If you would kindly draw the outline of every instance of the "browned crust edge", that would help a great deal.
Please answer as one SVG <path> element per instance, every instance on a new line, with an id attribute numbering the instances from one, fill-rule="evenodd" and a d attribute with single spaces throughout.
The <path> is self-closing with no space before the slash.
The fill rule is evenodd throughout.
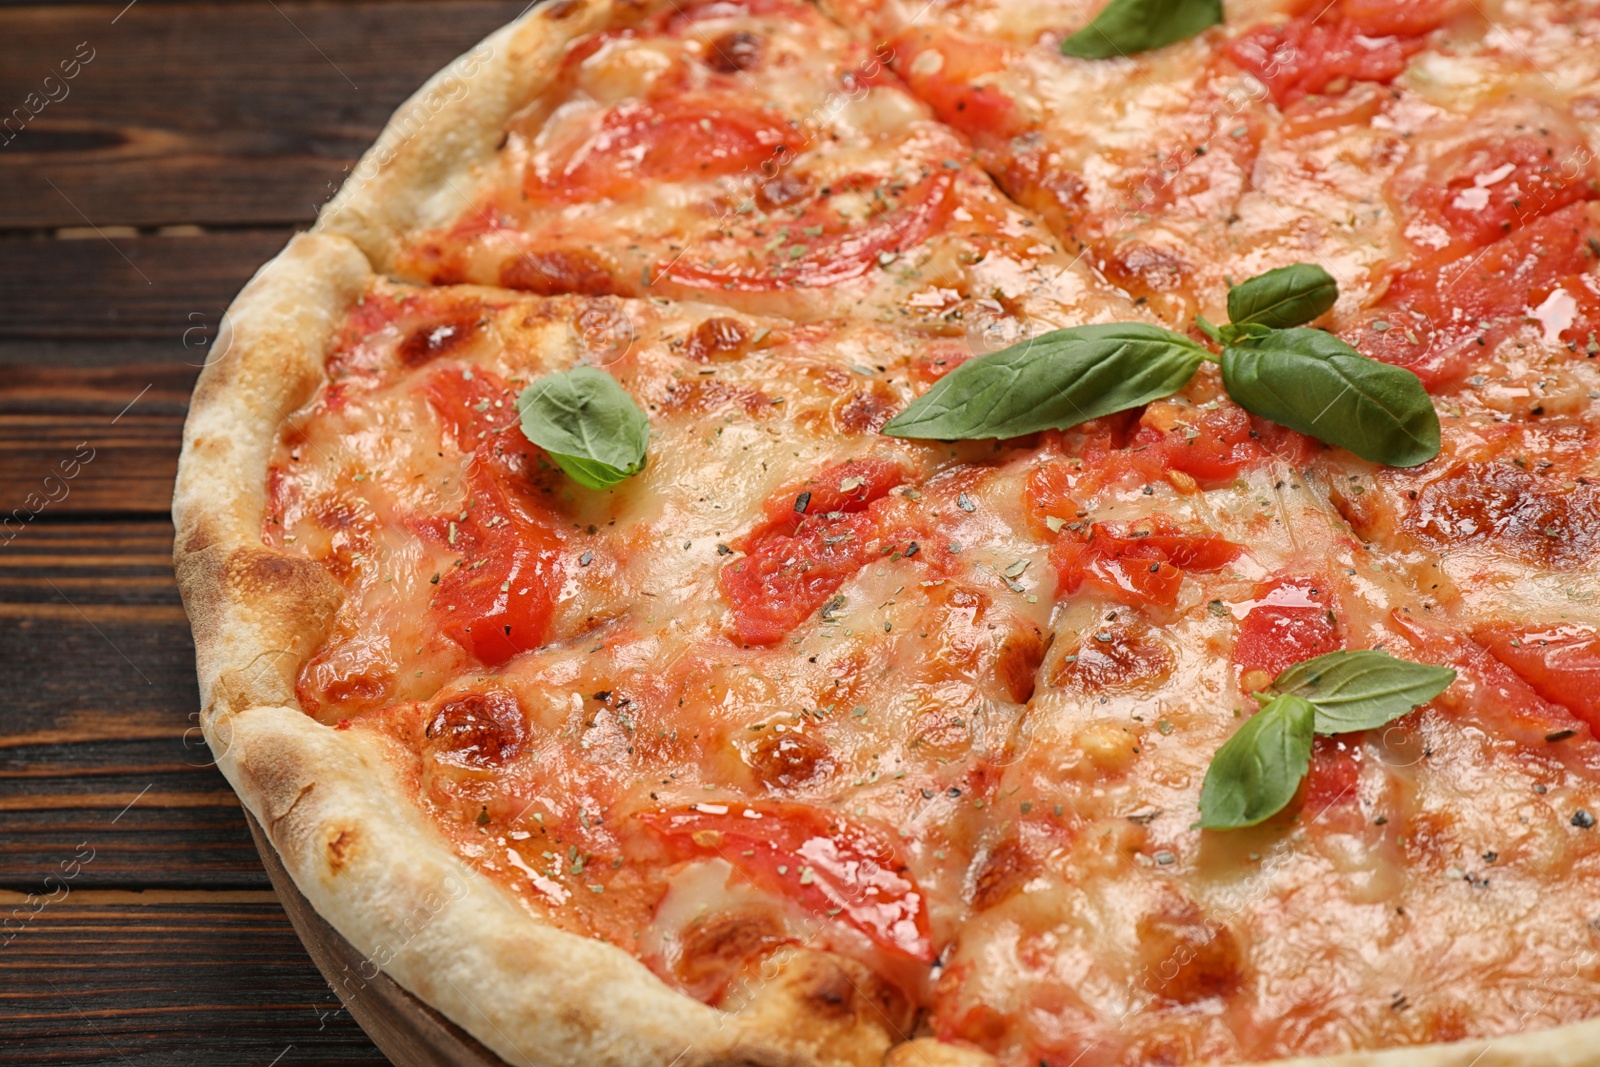
<path id="1" fill-rule="evenodd" d="M 449 222 L 466 206 L 512 112 L 546 87 L 568 42 L 640 10 L 633 0 L 559 0 L 525 14 L 440 72 L 401 107 L 309 235 L 300 235 L 259 271 L 232 304 L 195 391 L 185 431 L 173 506 L 176 574 L 194 632 L 205 732 L 224 774 L 267 832 L 303 895 L 372 963 L 514 1065 L 866 1065 L 893 1067 L 977 1067 L 995 1062 L 985 1054 L 928 1039 L 894 1042 L 900 1026 L 885 1016 L 860 966 L 822 952 L 795 951 L 763 977 L 738 1012 L 719 1012 L 672 990 L 620 948 L 544 925 L 494 881 L 463 864 L 415 806 L 393 802 L 404 793 L 385 754 L 360 733 L 324 728 L 296 705 L 293 679 L 325 636 L 343 593 L 321 566 L 262 545 L 267 465 L 280 425 L 323 381 L 325 355 L 347 309 L 380 271 L 389 270 L 409 233 Z M 1279 1061 L 1276 1067 L 1514 1067 L 1590 1067 L 1600 1063 L 1600 1020 L 1488 1040 Z"/>
<path id="2" fill-rule="evenodd" d="M 314 232 L 346 235 L 364 251 L 377 272 L 391 273 L 409 234 L 452 223 L 470 205 L 481 180 L 481 170 L 493 164 L 507 122 L 526 102 L 537 99 L 557 76 L 563 51 L 575 39 L 638 15 L 646 9 L 646 0 L 551 0 L 495 32 L 432 77 L 396 111 L 375 143 L 367 150 L 337 194 L 320 212 Z"/>

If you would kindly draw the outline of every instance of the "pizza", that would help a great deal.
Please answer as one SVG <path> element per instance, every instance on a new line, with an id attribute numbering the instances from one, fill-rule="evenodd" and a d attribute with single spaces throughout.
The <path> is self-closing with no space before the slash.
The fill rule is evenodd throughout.
<path id="1" fill-rule="evenodd" d="M 195 635 L 207 739 L 304 895 L 366 959 L 511 1064 L 1081 1065 L 1594 1063 L 1600 996 L 1600 282 L 1600 8 L 1570 1 L 936 0 L 546 0 L 441 72 L 402 108 L 335 198 L 237 297 L 193 397 L 175 497 L 176 567 Z"/>

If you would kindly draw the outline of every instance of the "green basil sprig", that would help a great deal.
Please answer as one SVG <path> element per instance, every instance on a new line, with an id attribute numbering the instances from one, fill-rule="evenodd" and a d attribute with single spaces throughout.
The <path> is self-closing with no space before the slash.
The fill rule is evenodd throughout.
<path id="1" fill-rule="evenodd" d="M 1287 329 L 1311 322 L 1332 308 L 1338 298 L 1337 281 L 1321 267 L 1300 263 L 1270 270 L 1231 288 L 1226 302 L 1230 321 L 1234 326 L 1257 324 L 1272 329 Z"/>
<path id="2" fill-rule="evenodd" d="M 1349 451 L 1365 459 L 1395 467 L 1414 467 L 1439 455 L 1439 417 L 1420 379 L 1408 370 L 1368 358 L 1331 334 L 1318 330 L 1276 330 L 1263 338 L 1250 338 L 1222 349 L 1222 384 L 1234 402 L 1247 411 Z"/>
<path id="3" fill-rule="evenodd" d="M 1350 650 L 1331 653 L 1293 665 L 1278 675 L 1271 686 L 1276 692 L 1301 696 L 1316 707 L 1316 731 L 1325 735 L 1377 728 L 1438 695 L 1456 678 L 1455 670 L 1398 659 L 1378 650 Z"/>
<path id="4" fill-rule="evenodd" d="M 1229 289 L 1230 322 L 1218 328 L 1197 315 L 1197 328 L 1224 349 L 1220 358 L 1183 335 L 1141 323 L 1094 325 L 1054 331 L 995 353 L 966 361 L 895 417 L 881 431 L 891 436 L 941 440 L 1012 437 L 1047 429 L 1061 429 L 1162 398 L 1182 387 L 1204 359 L 1220 363 L 1227 394 L 1244 409 L 1372 461 L 1395 466 L 1414 466 L 1432 459 L 1441 449 L 1438 416 L 1421 381 L 1412 372 L 1367 358 L 1329 332 L 1299 327 L 1327 312 L 1337 298 L 1337 282 L 1319 267 L 1297 264 L 1269 271 Z"/>
<path id="5" fill-rule="evenodd" d="M 1438 695 L 1457 677 L 1454 670 L 1399 660 L 1375 649 L 1333 652 L 1291 666 L 1276 677 L 1263 706 L 1216 753 L 1204 779 L 1200 798 L 1201 828 L 1222 830 L 1253 826 L 1281 811 L 1290 802 L 1307 772 L 1313 736 L 1337 734 L 1382 726 Z"/>
<path id="6" fill-rule="evenodd" d="M 1061 48 L 1064 55 L 1089 59 L 1103 59 L 1130 55 L 1168 45 L 1194 36 L 1223 21 L 1222 0 L 1111 0 L 1089 24 L 1063 41 Z"/>
<path id="7" fill-rule="evenodd" d="M 891 436 L 945 440 L 1018 436 L 1053 428 L 1062 428 L 1166 397 L 1182 387 L 1210 354 L 1188 337 L 1142 322 L 1083 326 L 1053 331 L 992 354 L 969 360 L 936 382 L 930 390 L 884 426 L 881 432 Z"/>
<path id="8" fill-rule="evenodd" d="M 1256 825 L 1280 811 L 1293 798 L 1309 768 L 1315 711 L 1310 701 L 1296 695 L 1281 695 L 1267 702 L 1217 751 L 1204 779 L 1200 800 L 1201 826 L 1210 829 L 1241 828 Z"/>
<path id="9" fill-rule="evenodd" d="M 568 476 L 589 489 L 606 489 L 639 472 L 645 465 L 650 428 L 647 416 L 611 376 L 595 368 L 583 366 L 542 377 L 520 393 L 517 400 L 522 431 L 531 442 L 543 448 Z"/>

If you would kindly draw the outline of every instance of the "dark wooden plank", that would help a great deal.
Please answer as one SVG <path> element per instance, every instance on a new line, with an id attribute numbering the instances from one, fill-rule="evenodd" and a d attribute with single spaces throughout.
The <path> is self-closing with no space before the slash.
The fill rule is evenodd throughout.
<path id="1" fill-rule="evenodd" d="M 163 514 L 168 510 L 187 400 L 227 304 L 263 261 L 275 254 L 290 235 L 287 230 L 230 232 L 185 237 L 141 236 L 116 240 L 0 239 L 0 277 L 7 278 L 10 299 L 0 302 L 0 510 L 0 541 L 34 516 L 113 512 Z"/>
<path id="2" fill-rule="evenodd" d="M 171 526 L 165 522 L 71 523 L 40 521 L 0 548 L 0 713 L 0 888 L 31 890 L 81 844 L 96 850 L 77 881 L 83 887 L 159 886 L 264 888 L 267 883 L 243 822 L 241 808 L 196 731 L 198 701 L 189 629 L 171 576 Z"/>
<path id="3" fill-rule="evenodd" d="M 8 545 L 26 527 L 48 517 L 90 512 L 165 514 L 169 510 L 184 415 L 197 368 L 174 363 L 139 363 L 103 368 L 46 367 L 38 365 L 11 366 L 0 390 L 0 509 L 0 546 Z"/>
<path id="4" fill-rule="evenodd" d="M 20 338 L 161 340 L 170 343 L 173 351 L 199 362 L 192 349 L 206 331 L 214 332 L 222 311 L 258 267 L 281 249 L 292 233 L 290 229 L 212 232 L 192 236 L 130 235 L 63 240 L 48 236 L 0 238 L 0 277 L 7 279 L 7 298 L 0 306 L 0 342 Z"/>
<path id="5" fill-rule="evenodd" d="M 0 159 L 7 195 L 0 199 L 0 230 L 46 227 L 283 224 L 308 221 L 400 103 L 434 72 L 526 6 L 514 0 L 426 4 L 391 2 L 163 3 L 144 0 L 117 15 L 124 5 L 78 6 L 41 5 L 0 9 L 0 103 L 23 111 L 0 137 Z M 63 81 L 62 62 L 77 76 Z"/>
<path id="6" fill-rule="evenodd" d="M 81 876 L 53 883 L 36 896 L 0 893 L 0 1062 L 10 1065 L 113 1063 L 134 1067 L 228 1064 L 263 1066 L 311 1063 L 381 1065 L 387 1062 L 356 1025 L 307 957 L 281 907 L 270 893 L 117 893 L 84 889 Z"/>

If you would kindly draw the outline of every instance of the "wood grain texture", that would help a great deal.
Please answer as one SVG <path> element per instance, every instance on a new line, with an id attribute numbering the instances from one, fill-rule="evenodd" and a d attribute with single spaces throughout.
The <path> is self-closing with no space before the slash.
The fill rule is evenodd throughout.
<path id="1" fill-rule="evenodd" d="M 0 302 L 0 523 L 32 522 L 36 516 L 115 512 L 160 515 L 168 511 L 188 396 L 229 301 L 261 264 L 280 249 L 291 231 L 276 230 L 68 241 L 46 237 L 0 239 L 0 272 L 13 298 Z M 77 473 L 63 479 L 65 462 Z M 46 483 L 53 476 L 65 489 Z"/>
<path id="2" fill-rule="evenodd" d="M 11 1067 L 54 1064 L 119 1064 L 131 1067 L 328 1064 L 379 1065 L 387 1062 L 360 1031 L 306 955 L 276 898 L 268 891 L 238 893 L 108 892 L 83 889 L 81 875 L 35 895 L 0 894 L 0 1060 Z"/>
<path id="3" fill-rule="evenodd" d="M 196 727 L 199 703 L 190 633 L 171 574 L 171 524 L 161 521 L 70 524 L 45 522 L 25 529 L 0 549 L 0 688 L 8 697 L 0 702 L 0 888 L 37 892 L 43 879 L 82 844 L 96 852 L 76 880 L 81 887 L 266 888 L 267 880 L 256 862 L 237 799 L 216 769 Z"/>
<path id="4" fill-rule="evenodd" d="M 0 277 L 7 278 L 8 298 L 0 308 L 0 340 L 43 338 L 95 340 L 148 339 L 182 346 L 187 332 L 196 327 L 213 335 L 221 315 L 241 286 L 289 240 L 291 228 L 227 231 L 186 236 L 151 235 L 89 236 L 67 240 L 47 235 L 15 236 L 0 240 Z M 189 333 L 190 349 L 201 337 L 198 331 Z"/>
<path id="5" fill-rule="evenodd" d="M 143 0 L 112 21 L 123 5 L 0 7 L 0 117 L 14 116 L 11 128 L 0 126 L 8 195 L 0 199 L 0 229 L 172 225 L 279 225 L 308 221 L 342 181 L 346 168 L 371 143 L 394 108 L 436 70 L 525 7 L 519 2 L 395 3 L 159 3 Z M 61 63 L 76 64 L 76 76 L 66 81 Z"/>

